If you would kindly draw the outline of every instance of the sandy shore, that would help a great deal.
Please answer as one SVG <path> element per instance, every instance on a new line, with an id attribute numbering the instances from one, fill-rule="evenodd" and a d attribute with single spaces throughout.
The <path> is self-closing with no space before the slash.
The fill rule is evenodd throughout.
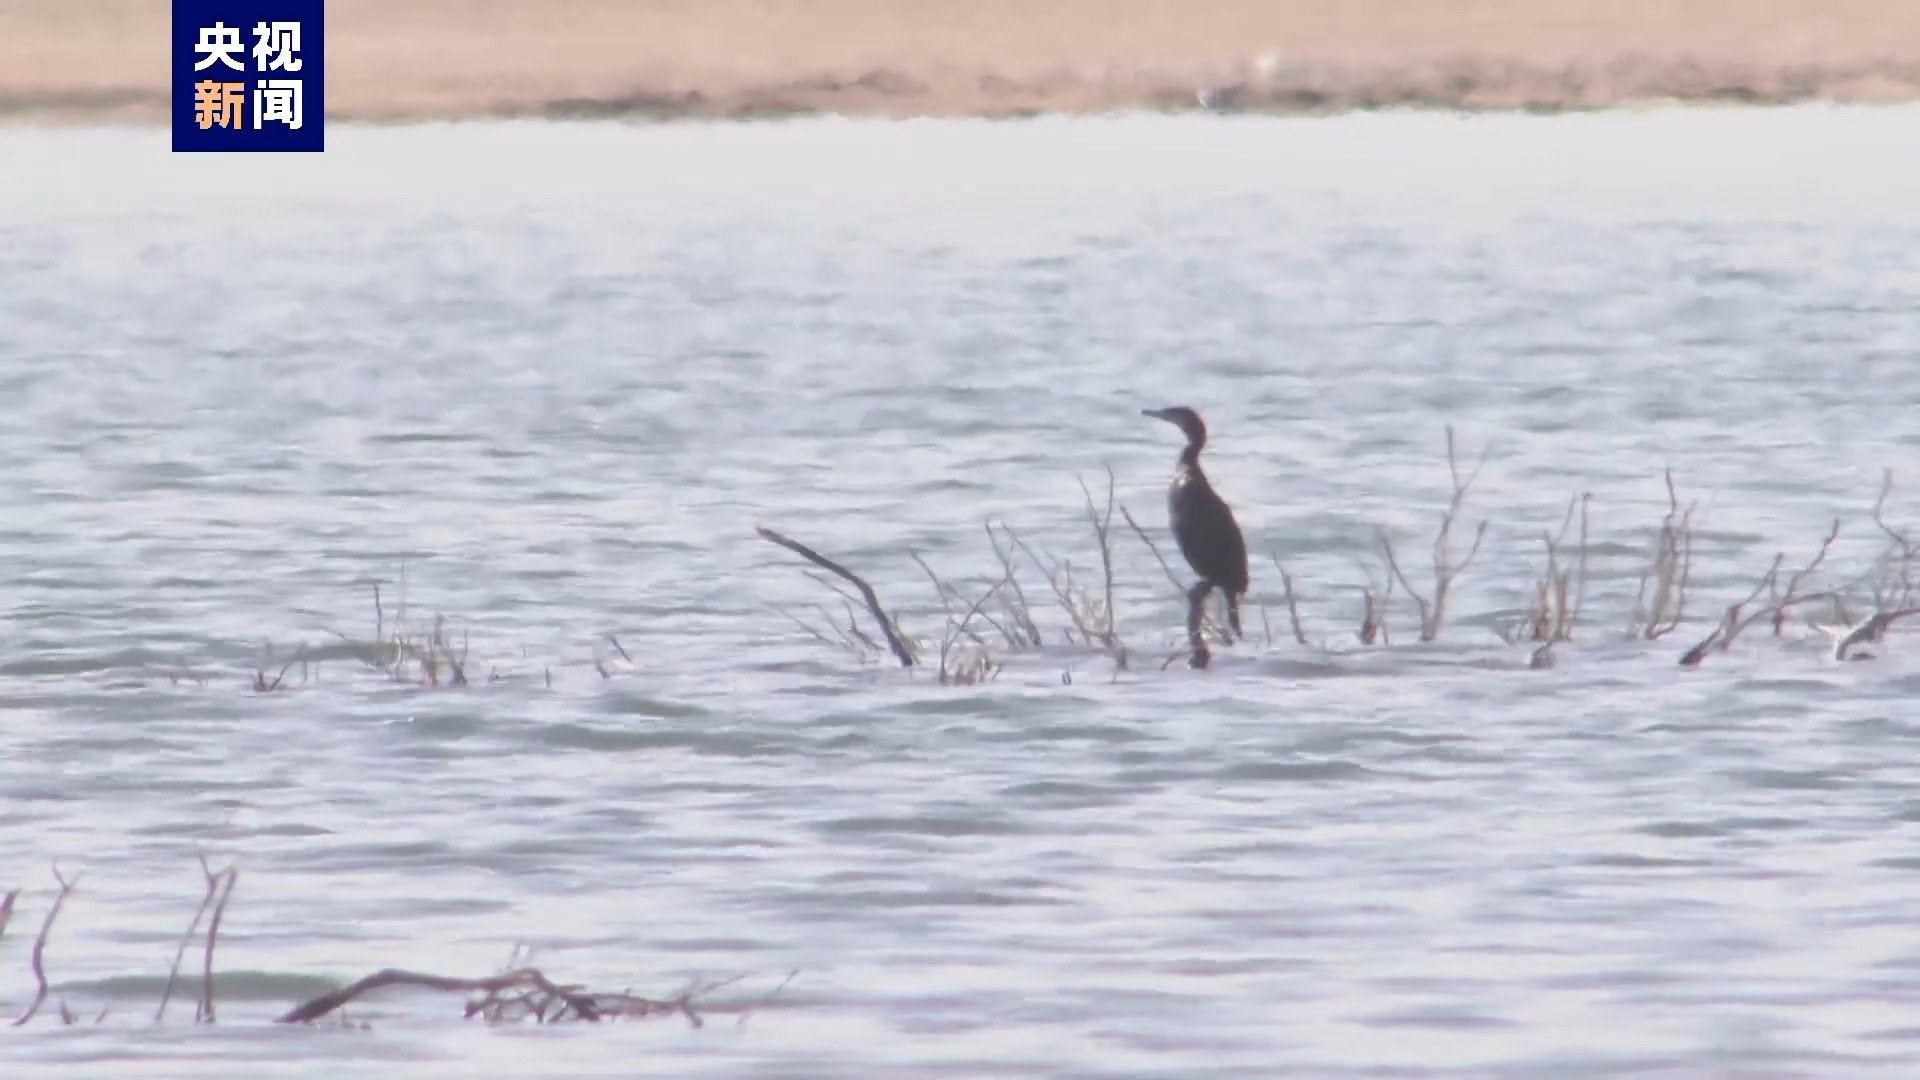
<path id="1" fill-rule="evenodd" d="M 530 115 L 755 116 L 819 111 L 888 115 L 1000 115 L 1130 108 L 1313 112 L 1384 106 L 1557 109 L 1669 100 L 1756 102 L 1920 100 L 1920 0 L 329 0 L 328 114 L 338 120 L 383 120 Z M 164 120 L 167 101 L 167 0 L 0 0 L 0 118 L 63 121 Z"/>

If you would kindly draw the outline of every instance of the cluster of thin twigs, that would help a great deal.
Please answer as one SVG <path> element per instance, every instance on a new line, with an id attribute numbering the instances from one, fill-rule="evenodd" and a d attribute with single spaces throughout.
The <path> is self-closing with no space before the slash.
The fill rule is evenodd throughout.
<path id="1" fill-rule="evenodd" d="M 632 993 L 591 990 L 582 985 L 557 983 L 531 964 L 524 950 L 517 950 L 507 968 L 489 977 L 462 978 L 388 968 L 305 1001 L 277 1016 L 276 1023 L 309 1024 L 329 1016 L 342 1017 L 346 1005 L 385 987 L 404 986 L 469 995 L 462 1016 L 499 1024 L 531 1020 L 537 1023 L 595 1022 L 681 1015 L 694 1027 L 704 1026 L 703 1013 L 722 1011 L 745 1016 L 750 1006 L 742 1003 L 708 1004 L 706 996 L 740 979 L 698 980 L 672 996 L 653 998 Z M 221 924 L 237 883 L 238 869 L 231 867 L 216 871 L 202 857 L 200 863 L 207 890 L 177 948 L 152 1023 L 164 1022 L 187 951 L 197 938 L 202 944 L 203 969 L 193 1022 L 216 1023 L 214 957 Z M 45 960 L 55 922 L 80 879 L 64 875 L 56 864 L 51 871 L 59 888 L 44 917 L 32 946 L 30 963 L 37 987 L 35 995 L 10 1026 L 21 1027 L 35 1019 L 52 995 Z M 14 888 L 0 900 L 0 945 L 4 940 L 20 890 Z M 62 1024 L 75 1025 L 79 1020 L 64 1000 L 56 1005 Z M 790 972 L 766 1000 L 778 995 L 797 973 Z M 103 1022 L 108 1014 L 104 1008 L 93 1022 Z"/>
<path id="2" fill-rule="evenodd" d="M 456 648 L 442 615 L 435 614 L 430 626 L 424 629 L 409 625 L 404 569 L 403 565 L 399 601 L 391 621 L 387 615 L 380 584 L 373 583 L 374 631 L 371 640 L 356 639 L 337 630 L 332 632 L 349 655 L 393 682 L 431 687 L 447 686 L 452 687 L 467 686 L 470 648 L 467 634 L 463 631 Z"/>
<path id="3" fill-rule="evenodd" d="M 323 647 L 300 646 L 282 662 L 269 642 L 249 675 L 249 686 L 256 693 L 275 693 L 318 680 L 322 663 L 343 658 L 377 674 L 383 681 L 426 688 L 453 688 L 469 686 L 477 676 L 473 671 L 468 633 L 460 632 L 457 643 L 444 615 L 436 613 L 428 626 L 415 626 L 408 621 L 405 568 L 402 564 L 399 603 L 390 618 L 380 582 L 372 583 L 373 633 L 366 639 L 334 628 L 326 631 L 336 642 Z M 185 668 L 166 672 L 171 685 L 187 682 L 206 686 L 208 675 Z M 511 677 L 496 667 L 488 667 L 483 681 L 490 683 L 506 681 Z M 596 659 L 596 667 L 603 677 L 612 677 L 607 665 Z M 545 685 L 552 686 L 551 668 L 541 671 Z"/>
<path id="4" fill-rule="evenodd" d="M 1132 651 L 1119 633 L 1116 619 L 1113 520 L 1115 510 L 1150 551 L 1175 589 L 1187 592 L 1153 539 L 1115 498 L 1113 473 L 1108 469 L 1105 501 L 1100 503 L 1082 480 L 1086 518 L 1093 534 L 1099 573 L 1077 572 L 1073 560 L 1034 548 L 1010 524 L 989 520 L 983 527 L 998 564 L 996 572 L 975 584 L 977 595 L 942 575 L 917 551 L 908 554 L 933 584 L 946 623 L 938 639 L 923 639 L 901 632 L 899 614 L 885 609 L 871 583 L 839 562 L 770 527 L 756 526 L 757 535 L 802 557 L 832 577 L 808 570 L 808 576 L 840 595 L 842 615 L 820 606 L 814 621 L 784 607 L 775 609 L 813 638 L 871 660 L 889 653 L 903 667 L 928 666 L 930 653 L 941 685 L 969 685 L 993 679 L 1004 666 L 998 655 L 1042 648 L 1050 644 L 1021 581 L 1022 570 L 1037 574 L 1065 621 L 1056 628 L 1058 643 L 1110 656 L 1116 674 L 1129 666 Z M 1200 626 L 1215 641 L 1227 640 L 1217 623 L 1203 614 Z M 861 628 L 858 610 L 865 609 L 878 631 L 878 640 Z M 1188 653 L 1176 650 L 1161 663 L 1162 668 Z M 1205 640 L 1195 640 L 1191 646 L 1204 656 Z"/>
<path id="5" fill-rule="evenodd" d="M 207 891 L 177 949 L 153 1021 L 161 1023 L 170 1004 L 186 952 L 204 920 L 209 918 L 203 941 L 204 964 L 200 995 L 196 1003 L 195 1022 L 214 1023 L 214 952 L 220 925 L 237 880 L 238 870 L 231 867 L 215 872 L 202 856 L 200 863 Z M 46 971 L 46 951 L 55 923 L 65 904 L 78 885 L 80 878 L 65 876 L 56 863 L 51 870 L 58 888 L 32 944 L 30 963 L 37 990 L 27 1007 L 10 1025 L 18 1028 L 32 1021 L 46 1003 L 52 990 Z M 0 943 L 3 939 L 20 890 L 14 888 L 0 902 Z M 57 1003 L 62 1024 L 72 1025 L 78 1021 L 65 1000 Z M 94 1021 L 103 1021 L 108 1013 L 104 1008 Z"/>
<path id="6" fill-rule="evenodd" d="M 1072 562 L 1034 551 L 1008 524 L 989 521 L 985 528 L 999 567 L 974 595 L 940 575 L 917 553 L 909 553 L 935 586 L 946 625 L 936 644 L 902 632 L 899 613 L 883 606 L 871 584 L 846 566 L 762 524 L 756 532 L 839 578 L 811 575 L 841 595 L 844 618 L 821 607 L 817 621 L 779 608 L 810 636 L 869 661 L 890 652 L 903 667 L 927 666 L 934 652 L 941 685 L 966 685 L 995 676 L 1005 655 L 1039 647 L 1048 641 L 1020 583 L 1021 570 L 1038 571 L 1065 619 L 1056 629 L 1061 642 L 1112 657 L 1116 679 L 1132 654 L 1116 627 L 1112 519 L 1115 510 L 1151 552 L 1177 593 L 1190 594 L 1151 536 L 1114 497 L 1111 468 L 1104 508 L 1081 482 L 1101 573 L 1091 584 L 1075 575 Z M 1783 552 L 1744 599 L 1730 606 L 1703 639 L 1683 653 L 1678 663 L 1693 668 L 1756 624 L 1767 623 L 1783 639 L 1793 617 L 1825 604 L 1832 622 L 1806 617 L 1808 627 L 1832 639 L 1837 660 L 1865 658 L 1860 646 L 1880 641 L 1897 621 L 1920 612 L 1920 545 L 1885 516 L 1894 481 L 1889 469 L 1873 507 L 1871 521 L 1887 542 L 1869 573 L 1841 585 L 1816 586 L 1843 525 L 1837 520 L 1816 553 L 1801 569 L 1788 574 Z M 1392 645 L 1392 601 L 1404 593 L 1415 605 L 1417 640 L 1431 643 L 1441 635 L 1459 579 L 1481 552 L 1490 524 L 1482 519 L 1460 552 L 1454 538 L 1467 497 L 1488 456 L 1484 449 L 1471 469 L 1462 469 L 1453 430 L 1446 430 L 1446 460 L 1452 488 L 1431 542 L 1432 584 L 1425 592 L 1415 585 L 1388 532 L 1377 531 L 1379 564 L 1360 563 L 1366 576 L 1355 639 L 1363 645 Z M 1541 533 L 1545 561 L 1524 611 L 1498 617 L 1498 635 L 1509 644 L 1530 643 L 1532 667 L 1552 667 L 1555 645 L 1573 641 L 1585 610 L 1590 578 L 1591 492 L 1572 496 L 1557 530 Z M 1664 475 L 1668 506 L 1654 532 L 1626 628 L 1625 638 L 1657 642 L 1685 624 L 1694 577 L 1696 502 L 1682 503 L 1670 469 Z M 1209 644 L 1230 640 L 1196 600 L 1190 605 L 1191 640 L 1159 663 L 1162 669 L 1185 655 L 1195 667 L 1206 667 Z M 1276 553 L 1272 556 L 1293 641 L 1310 646 L 1294 577 Z M 1274 638 L 1265 598 L 1254 595 L 1269 645 Z M 863 606 L 879 629 L 879 641 L 862 629 L 857 611 Z M 1872 609 L 1859 618 L 1848 601 L 1865 591 Z"/>
<path id="7" fill-rule="evenodd" d="M 1872 571 L 1844 585 L 1818 589 L 1811 585 L 1843 531 L 1843 522 L 1836 519 L 1815 553 L 1803 567 L 1782 578 L 1787 559 L 1784 552 L 1775 554 L 1769 567 L 1749 593 L 1726 609 L 1710 633 L 1681 657 L 1681 666 L 1698 666 L 1711 652 L 1725 652 L 1742 632 L 1757 624 L 1768 623 L 1780 638 L 1796 609 L 1825 604 L 1835 617 L 1830 624 L 1808 618 L 1809 625 L 1834 641 L 1834 658 L 1842 660 L 1868 658 L 1859 647 L 1881 641 L 1897 620 L 1920 614 L 1920 582 L 1916 582 L 1915 564 L 1920 548 L 1912 538 L 1886 520 L 1886 503 L 1893 490 L 1893 473 L 1887 469 L 1872 511 L 1872 522 L 1887 542 Z M 1857 618 L 1847 599 L 1865 588 L 1874 606 L 1865 618 Z"/>
<path id="8" fill-rule="evenodd" d="M 704 1027 L 703 1013 L 715 1010 L 701 1001 L 706 995 L 739 981 L 739 977 L 697 981 L 671 997 L 652 998 L 625 991 L 592 991 L 581 984 L 558 984 L 538 968 L 523 964 L 518 950 L 513 963 L 495 975 L 476 978 L 458 978 L 391 968 L 378 971 L 340 988 L 308 1000 L 279 1016 L 278 1023 L 311 1023 L 336 1012 L 362 996 L 387 987 L 402 986 L 468 995 L 462 1018 L 479 1018 L 492 1025 L 530 1021 L 543 1024 L 578 1022 L 594 1023 L 681 1015 L 694 1027 Z M 795 973 L 790 973 L 774 991 L 777 995 Z M 741 1006 L 725 1006 L 726 1011 L 745 1014 Z"/>

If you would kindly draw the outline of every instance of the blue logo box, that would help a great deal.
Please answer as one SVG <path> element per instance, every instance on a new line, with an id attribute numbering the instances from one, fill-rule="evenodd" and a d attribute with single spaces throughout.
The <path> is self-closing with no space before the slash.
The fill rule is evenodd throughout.
<path id="1" fill-rule="evenodd" d="M 324 0 L 172 0 L 171 93 L 172 150 L 176 152 L 323 152 L 325 125 Z"/>

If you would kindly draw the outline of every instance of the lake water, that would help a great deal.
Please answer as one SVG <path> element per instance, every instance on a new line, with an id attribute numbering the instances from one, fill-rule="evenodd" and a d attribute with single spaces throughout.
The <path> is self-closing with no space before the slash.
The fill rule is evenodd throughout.
<path id="1" fill-rule="evenodd" d="M 1920 532 L 1920 109 L 1794 109 L 1520 117 L 1179 118 L 743 125 L 491 124 L 333 130 L 325 156 L 170 157 L 164 131 L 0 129 L 0 887 L 23 889 L 0 947 L 0 1018 L 33 999 L 30 947 L 54 896 L 51 862 L 78 879 L 45 948 L 53 998 L 29 1026 L 0 1029 L 0 1069 L 10 1076 L 1573 1077 L 1908 1077 L 1920 1063 L 1920 631 L 1897 628 L 1866 663 L 1841 663 L 1807 622 L 1755 627 L 1695 670 L 1676 662 L 1783 552 L 1797 566 L 1845 519 L 1818 586 L 1852 587 L 1885 545 L 1869 518 L 1884 467 L 1897 471 L 1888 519 Z M 1142 407 L 1196 406 L 1214 432 L 1205 460 L 1254 551 L 1250 635 L 1199 672 L 1180 663 L 1181 595 L 1115 513 L 1113 604 L 1129 663 L 1077 643 L 1037 564 L 1058 557 L 1096 598 L 1106 591 L 1080 484 L 1115 495 L 1171 558 L 1164 491 L 1180 438 Z M 936 654 L 946 618 L 916 552 L 970 603 L 1001 576 L 985 522 L 1006 521 L 1036 554 L 1017 573 L 1044 646 L 1011 651 L 976 617 L 1003 668 L 974 686 L 854 653 L 822 622 L 847 611 L 799 558 L 754 535 L 762 522 L 849 564 Z M 480 977 L 521 945 L 556 979 L 669 996 L 696 978 L 730 978 L 704 1028 L 676 1019 L 538 1027 L 462 1021 L 460 996 L 392 989 L 347 1007 L 356 1029 L 273 1025 L 296 1001 L 385 966 Z M 1491 523 L 1430 644 L 1396 589 L 1387 647 L 1355 639 L 1382 527 L 1426 593 L 1451 423 L 1466 467 L 1487 448 L 1455 539 Z M 1586 607 L 1549 669 L 1500 634 L 1524 610 L 1569 497 L 1592 493 Z M 1671 469 L 1697 510 L 1685 621 L 1657 642 L 1625 637 Z M 219 1024 L 193 1025 L 192 997 L 151 1023 L 173 954 L 203 892 L 199 855 L 240 872 L 215 955 Z M 357 659 L 379 581 L 383 616 L 465 638 L 472 686 L 408 686 Z M 1308 646 L 1289 633 L 1275 554 L 1293 575 Z M 278 693 L 249 687 L 305 646 Z"/>

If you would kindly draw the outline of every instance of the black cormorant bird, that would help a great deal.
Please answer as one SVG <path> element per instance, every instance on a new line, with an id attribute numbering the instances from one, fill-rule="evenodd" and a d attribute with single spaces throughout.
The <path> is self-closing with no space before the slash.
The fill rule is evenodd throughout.
<path id="1" fill-rule="evenodd" d="M 1176 424 L 1188 439 L 1179 459 L 1169 491 L 1170 523 L 1182 555 L 1201 579 L 1190 592 L 1189 636 L 1198 643 L 1200 614 L 1211 590 L 1217 586 L 1225 595 L 1230 628 L 1235 637 L 1242 637 L 1239 615 L 1239 599 L 1249 588 L 1248 559 L 1244 539 L 1229 506 L 1212 488 L 1199 463 L 1199 456 L 1207 441 L 1207 430 L 1200 416 L 1189 407 L 1142 410 L 1142 414 Z"/>

